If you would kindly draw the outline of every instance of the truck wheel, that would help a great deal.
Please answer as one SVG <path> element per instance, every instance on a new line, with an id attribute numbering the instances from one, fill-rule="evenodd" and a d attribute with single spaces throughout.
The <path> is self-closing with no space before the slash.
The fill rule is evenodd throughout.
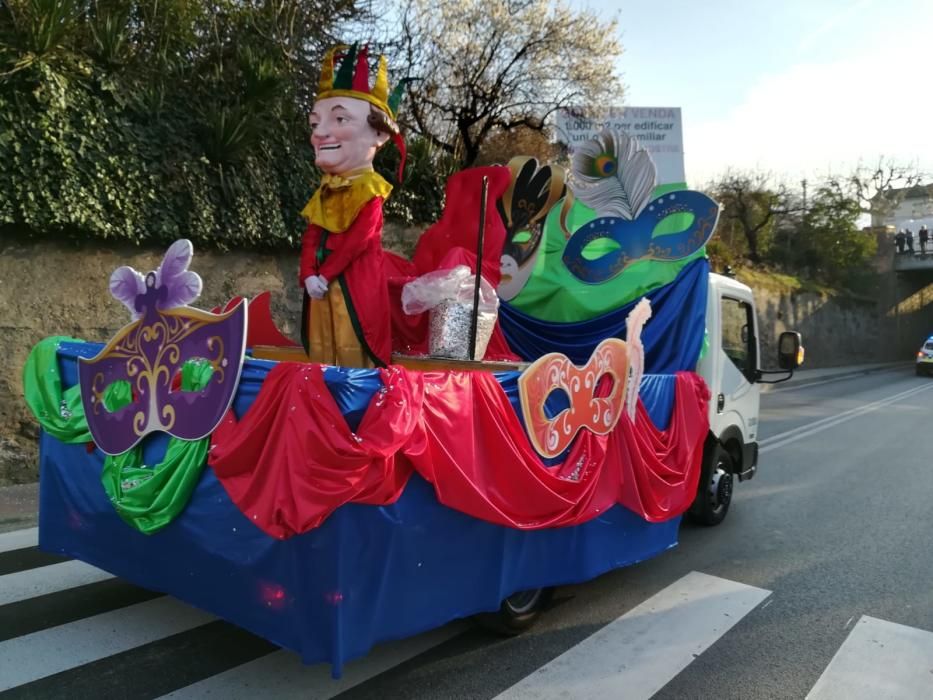
<path id="1" fill-rule="evenodd" d="M 731 503 L 733 488 L 733 465 L 731 457 L 722 447 L 716 446 L 708 462 L 703 466 L 697 496 L 689 512 L 691 519 L 698 524 L 705 526 L 714 526 L 719 524 L 725 519 Z"/>
<path id="2" fill-rule="evenodd" d="M 498 612 L 481 614 L 476 616 L 476 620 L 485 628 L 504 636 L 515 636 L 525 631 L 533 625 L 551 600 L 554 588 L 540 588 L 517 592 L 503 601 Z"/>

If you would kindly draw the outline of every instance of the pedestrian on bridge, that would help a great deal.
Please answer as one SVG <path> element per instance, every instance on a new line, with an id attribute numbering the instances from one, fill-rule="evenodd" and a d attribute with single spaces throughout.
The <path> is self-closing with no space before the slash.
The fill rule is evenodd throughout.
<path id="1" fill-rule="evenodd" d="M 929 232 L 925 224 L 920 227 L 918 234 L 919 236 L 919 242 L 921 251 L 921 255 L 925 255 L 925 251 L 927 244 L 929 240 Z"/>
<path id="2" fill-rule="evenodd" d="M 907 249 L 912 256 L 914 253 L 914 234 L 910 228 L 906 228 L 905 233 Z"/>
<path id="3" fill-rule="evenodd" d="M 897 254 L 903 254 L 905 251 L 905 245 L 906 235 L 903 229 L 898 231 L 895 235 L 895 239 Z"/>

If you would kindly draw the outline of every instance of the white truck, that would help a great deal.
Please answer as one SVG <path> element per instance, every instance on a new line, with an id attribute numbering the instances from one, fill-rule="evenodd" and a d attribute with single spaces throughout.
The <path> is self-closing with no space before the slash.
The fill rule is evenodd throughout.
<path id="1" fill-rule="evenodd" d="M 709 426 L 696 498 L 687 514 L 694 522 L 709 526 L 719 525 L 725 518 L 731 503 L 735 481 L 744 481 L 752 478 L 757 471 L 760 385 L 764 383 L 777 383 L 789 379 L 804 359 L 800 333 L 784 331 L 778 341 L 778 370 L 760 370 L 759 334 L 756 310 L 752 289 L 730 276 L 710 273 L 709 277 L 706 314 L 707 348 L 696 369 L 710 388 Z M 482 623 L 500 633 L 515 634 L 530 626 L 547 604 L 552 593 L 551 589 L 535 589 L 517 593 L 504 600 L 499 612 L 479 617 Z"/>
<path id="2" fill-rule="evenodd" d="M 799 333 L 788 331 L 781 334 L 778 345 L 778 366 L 782 369 L 775 371 L 760 370 L 759 334 L 752 289 L 729 276 L 709 274 L 706 325 L 709 346 L 696 369 L 710 387 L 709 423 L 710 428 L 704 451 L 704 460 L 696 499 L 688 514 L 697 523 L 713 526 L 722 522 L 729 510 L 735 480 L 744 481 L 752 478 L 757 471 L 760 398 L 760 384 L 784 381 L 792 376 L 793 371 L 804 359 Z M 784 375 L 774 379 L 765 379 L 765 375 Z"/>

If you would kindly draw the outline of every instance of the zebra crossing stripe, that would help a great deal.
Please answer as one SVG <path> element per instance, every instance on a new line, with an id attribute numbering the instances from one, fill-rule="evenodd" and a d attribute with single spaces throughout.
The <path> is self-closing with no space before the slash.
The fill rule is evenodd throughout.
<path id="1" fill-rule="evenodd" d="M 704 651 L 770 595 L 769 591 L 697 572 L 691 572 L 609 624 L 497 696 L 496 700 L 552 699 L 607 697 L 624 697 L 628 700 L 649 699 Z"/>
<path id="2" fill-rule="evenodd" d="M 460 634 L 468 628 L 468 623 L 460 621 L 418 636 L 379 646 L 362 658 L 352 661 L 344 667 L 342 679 L 332 680 L 330 666 L 326 664 L 304 666 L 298 655 L 287 651 L 279 651 L 246 663 L 163 696 L 158 700 L 199 700 L 205 697 L 223 698 L 227 700 L 252 700 L 259 695 L 282 700 L 314 698 L 318 700 L 327 700 Z"/>
<path id="3" fill-rule="evenodd" d="M 27 697 L 50 697 L 64 686 L 90 691 L 107 685 L 108 665 L 115 666 L 151 648 L 149 663 L 166 672 L 159 683 L 138 686 L 163 700 L 191 700 L 208 696 L 236 700 L 265 695 L 277 698 L 333 698 L 398 666 L 463 633 L 470 625 L 463 620 L 412 638 L 381 645 L 362 658 L 347 664 L 342 680 L 331 680 L 329 665 L 303 666 L 299 657 L 219 621 L 214 616 L 164 596 L 135 603 L 134 599 L 158 594 L 138 589 L 80 561 L 69 561 L 0 575 L 0 604 L 5 612 L 82 591 L 84 605 L 106 610 L 85 618 L 90 609 L 63 618 L 60 613 L 48 620 L 0 639 L 0 693 L 24 691 Z M 770 595 L 771 591 L 692 571 L 498 695 L 494 700 L 553 699 L 607 696 L 638 700 L 652 697 Z M 933 633 L 862 615 L 807 696 L 807 700 L 874 700 L 880 697 L 926 700 L 933 696 Z M 226 627 L 214 631 L 235 646 L 218 650 L 204 667 L 174 674 L 165 665 L 179 645 L 214 649 L 221 642 L 193 638 L 219 624 Z M 0 553 L 8 557 L 35 547 L 36 529 L 0 534 Z M 92 594 L 95 586 L 121 586 L 128 589 L 111 601 Z M 255 638 L 256 648 L 242 654 L 233 653 Z"/>
<path id="4" fill-rule="evenodd" d="M 0 576 L 0 605 L 3 605 L 112 578 L 112 574 L 82 562 L 74 560 L 13 573 Z"/>
<path id="5" fill-rule="evenodd" d="M 167 597 L 163 597 L 15 638 L 0 643 L 0 658 L 3 662 L 0 672 L 0 692 L 137 647 L 150 642 L 198 627 L 217 618 Z"/>
<path id="6" fill-rule="evenodd" d="M 933 695 L 933 633 L 863 615 L 838 650 L 808 695 L 806 700 L 875 700 L 879 698 L 896 698 L 900 700 L 929 700 Z"/>
<path id="7" fill-rule="evenodd" d="M 34 547 L 38 545 L 38 527 L 31 528 L 13 531 L 12 532 L 0 533 L 0 553 L 23 548 Z"/>

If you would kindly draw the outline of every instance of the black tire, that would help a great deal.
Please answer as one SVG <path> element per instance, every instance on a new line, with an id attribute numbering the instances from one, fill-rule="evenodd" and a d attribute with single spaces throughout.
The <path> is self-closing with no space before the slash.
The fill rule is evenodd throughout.
<path id="1" fill-rule="evenodd" d="M 717 445 L 712 451 L 709 458 L 703 466 L 696 498 L 688 513 L 692 521 L 703 526 L 716 526 L 723 522 L 731 504 L 734 481 L 734 466 L 730 455 L 722 447 Z"/>
<path id="2" fill-rule="evenodd" d="M 533 625 L 548 606 L 553 595 L 554 588 L 540 588 L 518 592 L 505 599 L 497 612 L 477 615 L 475 619 L 483 627 L 502 636 L 515 636 L 522 633 Z"/>

